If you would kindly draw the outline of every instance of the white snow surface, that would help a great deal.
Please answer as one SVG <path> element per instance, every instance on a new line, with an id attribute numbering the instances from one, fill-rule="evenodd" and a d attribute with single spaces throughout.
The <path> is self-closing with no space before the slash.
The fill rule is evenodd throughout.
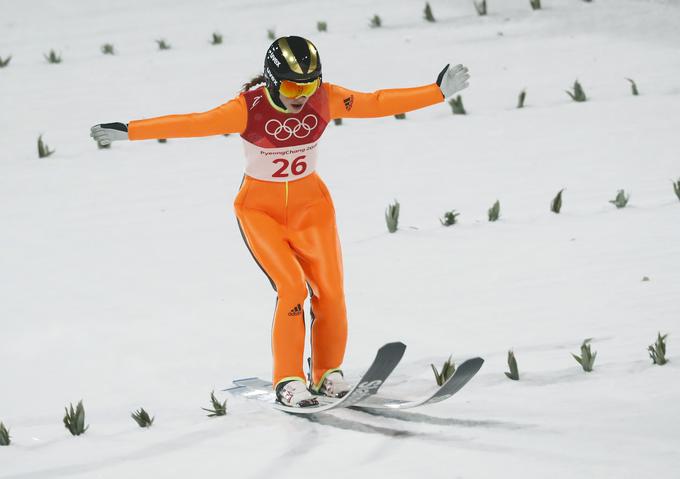
<path id="1" fill-rule="evenodd" d="M 0 479 L 248 477 L 625 478 L 680 477 L 680 313 L 680 204 L 670 184 L 680 176 L 680 4 L 677 0 L 543 0 L 544 9 L 532 12 L 528 0 L 489 0 L 489 16 L 478 17 L 470 1 L 430 1 L 437 23 L 424 22 L 422 0 L 331 1 L 1 0 L 0 5 L 0 57 L 14 56 L 8 67 L 0 70 L 0 420 L 10 429 L 13 445 L 0 448 Z M 345 120 L 342 126 L 330 125 L 322 141 L 319 172 L 333 193 L 344 254 L 349 328 L 345 375 L 357 379 L 383 343 L 400 339 L 408 345 L 406 356 L 383 391 L 413 397 L 434 387 L 430 364 L 481 356 L 487 363 L 462 392 L 443 403 L 383 418 L 348 409 L 317 416 L 315 421 L 283 414 L 260 403 L 220 392 L 240 376 L 270 377 L 270 325 L 275 295 L 241 240 L 231 205 L 243 175 L 242 148 L 238 136 L 121 143 L 100 151 L 88 136 L 92 124 L 211 109 L 236 95 L 241 84 L 261 69 L 269 29 L 311 38 L 321 51 L 325 80 L 361 91 L 432 83 L 445 63 L 464 63 L 471 69 L 471 87 L 462 93 L 468 116 L 453 116 L 447 103 L 408 114 L 406 119 Z M 90 430 L 74 439 L 61 424 L 64 406 L 83 399 Z M 668 334 L 668 365 L 654 367 L 645 351 L 659 332 Z M 571 357 L 587 337 L 598 354 L 594 372 L 586 374 Z M 204 411 L 211 389 L 228 402 L 228 416 L 208 419 Z M 383 209 L 395 198 L 401 202 L 400 231 L 388 234 Z M 139 429 L 129 414 L 142 406 L 157 418 L 152 429 Z M 515 350 L 522 378 L 518 383 L 505 378 L 507 350 Z M 577 105 L 563 92 L 578 78 L 590 100 Z M 608 202 L 620 188 L 632 194 L 629 206 L 619 210 Z M 452 208 L 461 213 L 459 224 L 445 229 L 437 219 Z M 38 160 L 35 143 L 40 133 L 56 154 Z M 563 213 L 551 214 L 548 202 L 565 187 Z M 488 223 L 485 213 L 497 198 L 501 203 L 501 221 Z M 51 65 L 42 58 L 51 48 L 63 54 L 63 64 Z M 515 109 L 517 94 L 527 88 L 527 108 Z M 221 47 L 208 44 L 213 30 L 225 34 Z M 154 40 L 165 38 L 174 48 L 159 53 Z M 116 56 L 101 55 L 101 44 L 114 43 Z M 636 80 L 642 95 L 633 97 L 626 76 Z M 370 30 L 369 18 L 378 13 L 384 27 Z M 318 20 L 328 21 L 328 33 L 316 32 Z"/>

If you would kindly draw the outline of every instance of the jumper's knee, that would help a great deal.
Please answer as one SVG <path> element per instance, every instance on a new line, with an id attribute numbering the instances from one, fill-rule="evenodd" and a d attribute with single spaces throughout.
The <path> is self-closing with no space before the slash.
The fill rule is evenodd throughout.
<path id="1" fill-rule="evenodd" d="M 299 311 L 302 312 L 303 304 L 307 296 L 307 286 L 303 279 L 299 281 L 280 283 L 276 283 L 277 289 L 278 301 L 283 307 L 294 308 L 299 305 Z"/>

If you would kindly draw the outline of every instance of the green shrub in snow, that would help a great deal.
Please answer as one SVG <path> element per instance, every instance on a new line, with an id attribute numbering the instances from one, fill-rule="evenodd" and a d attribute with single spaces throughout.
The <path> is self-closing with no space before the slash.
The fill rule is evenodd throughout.
<path id="1" fill-rule="evenodd" d="M 389 232 L 392 233 L 396 232 L 398 228 L 398 221 L 399 219 L 400 205 L 396 198 L 394 204 L 390 204 L 387 208 L 385 214 L 385 218 L 387 226 Z"/>
<path id="2" fill-rule="evenodd" d="M 318 21 L 317 24 L 317 30 L 320 32 L 326 32 L 327 30 L 327 22 L 323 21 Z"/>
<path id="3" fill-rule="evenodd" d="M 516 380 L 520 379 L 519 375 L 517 362 L 513 351 L 509 349 L 508 354 L 508 358 L 507 360 L 510 372 L 505 372 L 505 374 L 509 379 Z"/>
<path id="4" fill-rule="evenodd" d="M 38 150 L 39 158 L 44 158 L 48 157 L 53 154 L 56 150 L 50 150 L 48 145 L 44 143 L 42 139 L 42 135 L 40 135 L 37 142 L 37 146 Z"/>
<path id="5" fill-rule="evenodd" d="M 679 177 L 678 181 L 673 183 L 675 193 L 679 200 L 680 200 L 680 179 Z"/>
<path id="6" fill-rule="evenodd" d="M 227 401 L 220 403 L 215 396 L 212 390 L 211 397 L 212 409 L 201 408 L 205 411 L 209 412 L 208 417 L 222 416 L 226 415 L 226 407 Z"/>
<path id="7" fill-rule="evenodd" d="M 438 386 L 442 385 L 454 374 L 455 370 L 455 364 L 452 360 L 452 355 L 443 363 L 440 373 L 434 365 L 435 364 L 431 364 L 431 367 L 435 376 L 435 379 Z"/>
<path id="8" fill-rule="evenodd" d="M 150 417 L 148 413 L 143 409 L 145 408 L 140 408 L 140 409 L 131 413 L 131 416 L 136 423 L 142 428 L 148 428 L 152 426 L 154 421 L 155 417 Z"/>
<path id="9" fill-rule="evenodd" d="M 406 118 L 406 114 L 404 113 L 394 114 L 395 119 L 402 120 Z"/>
<path id="10" fill-rule="evenodd" d="M 11 54 L 10 56 L 3 60 L 0 56 L 0 68 L 3 68 L 7 66 L 10 62 L 12 58 Z"/>
<path id="11" fill-rule="evenodd" d="M 552 200 L 550 208 L 553 213 L 559 214 L 561 210 L 562 204 L 562 194 L 564 190 L 565 189 L 561 189 L 558 193 L 554 199 Z"/>
<path id="12" fill-rule="evenodd" d="M 466 115 L 466 111 L 464 107 L 462 97 L 461 95 L 457 95 L 455 98 L 451 98 L 448 102 L 452 109 L 452 112 L 455 116 L 457 114 L 462 115 Z"/>
<path id="13" fill-rule="evenodd" d="M 490 222 L 494 222 L 498 220 L 500 215 L 500 204 L 498 199 L 488 211 L 488 219 Z"/>
<path id="14" fill-rule="evenodd" d="M 160 143 L 167 143 L 167 139 L 158 139 L 157 141 Z"/>
<path id="15" fill-rule="evenodd" d="M 66 413 L 63 419 L 64 424 L 71 434 L 75 436 L 83 434 L 90 427 L 85 425 L 85 413 L 82 401 L 79 401 L 75 410 L 74 409 L 72 404 L 70 404 L 70 408 L 65 408 Z"/>
<path id="16" fill-rule="evenodd" d="M 212 35 L 211 45 L 219 45 L 223 43 L 223 36 L 220 34 L 216 32 L 213 32 Z"/>
<path id="17" fill-rule="evenodd" d="M 487 15 L 487 5 L 486 0 L 473 0 L 473 4 L 478 14 L 478 15 L 482 16 Z"/>
<path id="18" fill-rule="evenodd" d="M 587 101 L 587 98 L 581 84 L 580 84 L 577 79 L 574 83 L 572 91 L 565 91 L 571 97 L 573 101 L 578 102 L 583 102 Z"/>
<path id="19" fill-rule="evenodd" d="M 440 219 L 441 224 L 448 227 L 457 223 L 457 217 L 461 214 L 454 211 L 456 210 L 452 210 L 444 213 L 444 217 Z"/>
<path id="20" fill-rule="evenodd" d="M 45 59 L 51 64 L 58 64 L 62 62 L 62 60 L 61 56 L 57 54 L 54 50 L 50 50 L 49 54 L 44 54 Z"/>
<path id="21" fill-rule="evenodd" d="M 167 50 L 171 49 L 171 45 L 168 43 L 167 43 L 165 39 L 160 39 L 156 41 L 159 50 Z"/>
<path id="22" fill-rule="evenodd" d="M 517 108 L 520 109 L 524 107 L 524 105 L 526 97 L 526 89 L 523 89 L 520 93 L 518 97 L 518 101 Z"/>
<path id="23" fill-rule="evenodd" d="M 338 126 L 342 125 L 342 118 L 335 118 L 334 120 L 334 124 Z"/>
<path id="24" fill-rule="evenodd" d="M 637 96 L 639 95 L 639 91 L 635 82 L 635 81 L 629 78 L 625 78 L 630 82 L 631 86 L 631 92 L 633 96 Z"/>
<path id="25" fill-rule="evenodd" d="M 275 30 L 271 29 L 268 29 L 267 32 L 267 36 L 269 40 L 273 41 L 276 39 L 276 35 Z"/>
<path id="26" fill-rule="evenodd" d="M 382 26 L 382 21 L 380 16 L 376 14 L 371 18 L 370 23 L 370 27 L 373 28 L 378 28 Z"/>
<path id="27" fill-rule="evenodd" d="M 114 45 L 108 43 L 106 44 L 105 44 L 100 47 L 103 54 L 111 55 L 115 55 Z"/>
<path id="28" fill-rule="evenodd" d="M 618 190 L 617 194 L 614 200 L 609 200 L 609 202 L 613 204 L 618 208 L 625 208 L 630 198 L 630 195 L 626 195 L 624 190 Z"/>
<path id="29" fill-rule="evenodd" d="M 424 19 L 429 22 L 434 22 L 436 21 L 433 15 L 431 7 L 428 1 L 426 4 L 424 11 Z"/>
<path id="30" fill-rule="evenodd" d="M 654 364 L 663 365 L 667 363 L 666 354 L 666 346 L 665 342 L 667 334 L 662 336 L 659 331 L 656 342 L 652 345 L 648 345 L 648 351 L 651 358 Z"/>
<path id="31" fill-rule="evenodd" d="M 589 372 L 593 371 L 593 366 L 596 358 L 597 352 L 592 352 L 589 342 L 593 339 L 589 338 L 584 340 L 581 346 L 581 356 L 577 356 L 572 353 L 572 355 L 577 362 L 581 365 L 584 371 Z"/>
<path id="32" fill-rule="evenodd" d="M 530 0 L 530 4 L 533 10 L 536 10 L 541 9 L 541 0 Z"/>
<path id="33" fill-rule="evenodd" d="M 0 446 L 9 446 L 11 443 L 11 438 L 9 434 L 9 431 L 1 421 L 0 423 Z"/>

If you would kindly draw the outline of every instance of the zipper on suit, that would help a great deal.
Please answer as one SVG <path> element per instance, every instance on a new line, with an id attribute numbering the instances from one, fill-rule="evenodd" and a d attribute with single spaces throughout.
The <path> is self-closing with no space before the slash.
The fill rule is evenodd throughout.
<path id="1" fill-rule="evenodd" d="M 289 188 L 289 183 L 287 180 L 285 183 L 285 195 L 284 216 L 284 220 L 287 225 L 288 210 L 288 206 Z"/>

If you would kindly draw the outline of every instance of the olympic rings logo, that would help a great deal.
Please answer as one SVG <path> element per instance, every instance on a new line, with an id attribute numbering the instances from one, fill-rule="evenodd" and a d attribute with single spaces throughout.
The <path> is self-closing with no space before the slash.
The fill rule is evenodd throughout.
<path id="1" fill-rule="evenodd" d="M 299 139 L 305 138 L 318 126 L 318 118 L 312 114 L 307 114 L 301 121 L 296 118 L 288 118 L 282 123 L 276 119 L 270 119 L 265 125 L 265 129 L 266 133 L 280 141 L 285 141 L 294 136 Z"/>

